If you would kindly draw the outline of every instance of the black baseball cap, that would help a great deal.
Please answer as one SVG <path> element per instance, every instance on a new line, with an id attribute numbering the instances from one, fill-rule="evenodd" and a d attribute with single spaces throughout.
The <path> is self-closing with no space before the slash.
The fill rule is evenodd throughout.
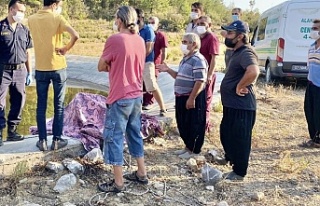
<path id="1" fill-rule="evenodd" d="M 232 22 L 230 25 L 226 26 L 221 26 L 222 29 L 228 31 L 234 31 L 243 33 L 247 33 L 248 32 L 248 28 L 245 22 L 239 20 Z"/>

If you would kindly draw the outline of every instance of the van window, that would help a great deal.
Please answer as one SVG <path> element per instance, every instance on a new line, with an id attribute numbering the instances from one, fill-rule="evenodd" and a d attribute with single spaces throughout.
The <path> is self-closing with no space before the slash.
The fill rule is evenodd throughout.
<path id="1" fill-rule="evenodd" d="M 265 39 L 265 31 L 267 23 L 267 21 L 268 17 L 261 19 L 260 23 L 259 24 L 258 35 L 257 40 L 260 41 Z"/>

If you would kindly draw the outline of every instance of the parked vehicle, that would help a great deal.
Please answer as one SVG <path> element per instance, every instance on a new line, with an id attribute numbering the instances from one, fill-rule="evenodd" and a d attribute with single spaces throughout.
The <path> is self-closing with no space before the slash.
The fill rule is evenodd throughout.
<path id="1" fill-rule="evenodd" d="M 308 73 L 307 60 L 308 50 L 313 41 L 310 37 L 310 33 L 313 20 L 320 17 L 320 1 L 314 0 L 290 0 L 282 3 L 269 9 L 261 14 L 258 25 L 255 29 L 251 42 L 251 44 L 255 49 L 258 55 L 259 65 L 261 69 L 261 73 L 265 75 L 265 80 L 268 84 L 277 78 L 285 78 L 306 79 Z"/>

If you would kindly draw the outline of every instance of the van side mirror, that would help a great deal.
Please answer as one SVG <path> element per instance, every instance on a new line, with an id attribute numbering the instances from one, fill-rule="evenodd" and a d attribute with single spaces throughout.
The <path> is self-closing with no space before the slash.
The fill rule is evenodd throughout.
<path id="1" fill-rule="evenodd" d="M 254 30 L 252 37 L 250 40 L 251 47 L 252 46 L 254 46 L 255 45 L 255 41 L 258 29 L 258 25 Z"/>

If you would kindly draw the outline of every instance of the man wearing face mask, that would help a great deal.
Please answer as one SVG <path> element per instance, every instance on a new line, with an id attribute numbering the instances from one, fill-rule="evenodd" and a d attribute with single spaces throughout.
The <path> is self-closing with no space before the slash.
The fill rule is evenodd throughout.
<path id="1" fill-rule="evenodd" d="M 204 15 L 203 9 L 203 5 L 199 2 L 196 2 L 191 5 L 191 11 L 190 15 L 191 21 L 187 26 L 186 31 L 186 33 L 195 32 L 196 25 L 197 21 L 200 17 L 200 16 Z"/>
<path id="2" fill-rule="evenodd" d="M 312 148 L 320 148 L 320 88 L 320 30 L 320 19 L 315 19 L 311 28 L 310 37 L 316 41 L 310 46 L 308 54 L 308 62 L 307 62 L 309 70 L 308 77 L 308 82 L 305 94 L 304 107 L 305 116 L 307 121 L 310 141 L 304 142 L 301 146 Z"/>
<path id="3" fill-rule="evenodd" d="M 8 132 L 7 141 L 19 141 L 24 139 L 23 136 L 17 133 L 17 127 L 21 121 L 21 116 L 25 101 L 25 85 L 30 85 L 32 81 L 31 55 L 29 50 L 33 45 L 29 30 L 20 22 L 24 19 L 24 15 L 26 8 L 24 2 L 17 0 L 11 0 L 8 5 L 8 16 L 0 22 L 0 146 L 3 146 L 3 130 L 6 126 L 5 112 L 6 100 L 6 96 L 9 89 L 10 99 L 10 109 L 7 122 L 8 128 Z"/>
<path id="4" fill-rule="evenodd" d="M 200 37 L 201 41 L 201 45 L 200 52 L 206 59 L 209 65 L 209 67 L 207 76 L 206 95 L 207 95 L 206 100 L 206 131 L 209 132 L 211 128 L 210 121 L 210 116 L 211 104 L 213 96 L 213 92 L 215 84 L 216 76 L 214 70 L 215 70 L 216 60 L 216 56 L 219 55 L 219 41 L 215 34 L 211 31 L 210 26 L 211 28 L 211 18 L 207 16 L 201 16 L 198 21 L 197 23 L 196 32 Z"/>
<path id="5" fill-rule="evenodd" d="M 178 73 L 175 71 L 168 67 L 165 63 L 157 66 L 160 72 L 168 72 L 175 80 L 174 88 L 175 96 L 176 121 L 180 135 L 185 144 L 185 148 L 175 151 L 175 154 L 181 158 L 188 159 L 191 157 L 197 156 L 201 151 L 204 141 L 206 118 L 206 91 L 205 91 L 207 76 L 208 64 L 204 56 L 199 51 L 201 44 L 199 36 L 194 33 L 186 33 L 183 37 L 181 48 L 184 56 L 179 65 Z"/>
<path id="6" fill-rule="evenodd" d="M 54 95 L 54 117 L 52 129 L 53 131 L 53 137 L 51 146 L 51 150 L 56 150 L 66 146 L 68 142 L 64 139 L 61 138 L 63 129 L 64 103 L 66 83 L 67 78 L 66 67 L 67 67 L 65 55 L 74 45 L 78 39 L 79 35 L 60 13 L 62 10 L 62 1 L 58 0 L 44 0 L 44 7 L 35 14 L 29 17 L 28 22 L 31 33 L 33 38 L 35 50 L 35 73 L 37 96 L 37 125 L 39 133 L 39 140 L 36 145 L 42 152 L 48 150 L 47 143 L 46 115 L 48 90 L 51 81 L 53 85 Z M 67 32 L 71 37 L 70 41 L 65 45 L 63 45 L 63 32 Z"/>
<path id="7" fill-rule="evenodd" d="M 222 26 L 222 29 L 227 31 L 225 42 L 225 46 L 232 48 L 234 51 L 230 59 L 228 66 L 228 70 L 220 86 L 222 104 L 223 106 L 223 117 L 220 126 L 220 139 L 225 153 L 225 157 L 224 161 L 220 161 L 221 164 L 227 164 L 229 161 L 232 166 L 233 171 L 226 175 L 226 179 L 233 180 L 243 180 L 247 172 L 248 165 L 251 148 L 251 144 L 252 130 L 255 122 L 256 112 L 256 99 L 253 89 L 253 85 L 259 74 L 258 60 L 255 52 L 248 44 L 247 28 L 244 22 L 238 20 L 227 26 Z"/>
<path id="8" fill-rule="evenodd" d="M 241 19 L 242 13 L 242 9 L 240 8 L 233 8 L 231 13 L 232 15 L 231 14 L 232 21 L 242 20 Z M 225 58 L 226 72 L 227 70 L 227 65 L 232 54 L 233 53 L 233 49 L 228 47 L 227 46 L 225 53 Z M 227 33 L 224 29 L 222 32 L 221 30 L 221 35 L 225 38 L 227 34 Z M 247 25 L 248 33 L 249 31 L 249 26 L 246 22 L 245 24 Z"/>
<path id="9" fill-rule="evenodd" d="M 149 110 L 153 102 L 151 101 L 152 99 L 148 93 L 149 92 L 153 95 L 157 102 L 160 108 L 160 116 L 165 116 L 167 110 L 166 110 L 163 99 L 161 91 L 156 80 L 155 70 L 154 57 L 154 50 L 155 34 L 152 28 L 148 25 L 144 23 L 144 12 L 140 9 L 136 9 L 136 12 L 138 16 L 138 20 L 139 32 L 140 36 L 144 39 L 146 48 L 146 60 L 145 67 L 143 71 L 143 75 L 144 87 L 146 91 L 144 94 L 143 101 L 143 105 L 142 109 L 145 110 Z"/>

